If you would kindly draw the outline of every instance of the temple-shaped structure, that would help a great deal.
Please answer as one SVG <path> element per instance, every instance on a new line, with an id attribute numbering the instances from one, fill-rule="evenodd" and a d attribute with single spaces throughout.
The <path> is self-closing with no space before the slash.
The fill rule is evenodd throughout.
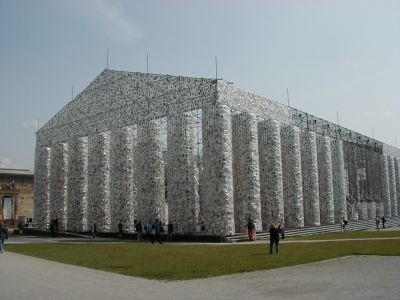
<path id="1" fill-rule="evenodd" d="M 158 218 L 173 224 L 176 232 L 185 233 L 193 230 L 202 223 L 207 235 L 230 235 L 241 231 L 249 217 L 254 219 L 258 230 L 266 229 L 269 223 L 283 219 L 288 227 L 316 226 L 337 223 L 341 217 L 367 219 L 380 215 L 397 216 L 399 212 L 400 182 L 400 150 L 332 123 L 238 88 L 223 80 L 115 71 L 106 69 L 81 93 L 61 110 L 37 132 L 35 169 L 34 222 L 45 228 L 52 217 L 61 217 L 68 230 L 85 231 L 89 221 L 96 222 L 99 231 L 114 231 L 120 220 L 133 231 L 135 219 L 146 223 Z"/>

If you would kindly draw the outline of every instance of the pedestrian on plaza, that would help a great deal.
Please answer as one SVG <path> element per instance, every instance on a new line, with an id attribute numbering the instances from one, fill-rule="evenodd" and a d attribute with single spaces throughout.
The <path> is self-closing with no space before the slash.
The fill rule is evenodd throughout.
<path id="1" fill-rule="evenodd" d="M 246 227 L 247 227 L 248 233 L 249 241 L 253 241 L 253 230 L 255 229 L 255 225 L 252 219 L 249 216 L 248 221 Z"/>
<path id="2" fill-rule="evenodd" d="M 271 223 L 269 230 L 270 238 L 270 254 L 272 254 L 273 248 L 274 243 L 276 247 L 276 252 L 278 255 L 279 251 L 279 231 L 275 224 L 276 223 Z"/>
<path id="3" fill-rule="evenodd" d="M 8 221 L 4 221 L 4 223 L 3 227 L 5 228 L 6 234 L 6 239 L 8 239 L 8 232 L 9 228 L 7 222 Z"/>
<path id="4" fill-rule="evenodd" d="M 281 219 L 279 223 L 278 229 L 281 234 L 282 239 L 286 238 L 285 237 L 285 225 L 283 221 L 283 219 Z"/>
<path id="5" fill-rule="evenodd" d="M 88 224 L 88 234 L 90 240 L 91 236 L 94 240 L 93 227 L 93 223 L 91 220 Z"/>
<path id="6" fill-rule="evenodd" d="M 3 253 L 4 249 L 4 244 L 5 240 L 8 235 L 8 229 L 5 227 L 3 222 L 0 222 L 0 253 Z"/>
<path id="7" fill-rule="evenodd" d="M 62 217 L 58 218 L 58 227 L 61 232 L 64 233 L 64 230 L 62 222 L 62 218 L 60 218 Z"/>
<path id="8" fill-rule="evenodd" d="M 58 219 L 56 216 L 54 219 L 55 230 L 58 234 L 59 230 L 59 226 Z"/>
<path id="9" fill-rule="evenodd" d="M 93 223 L 93 240 L 97 235 L 97 227 L 95 223 Z"/>
<path id="10" fill-rule="evenodd" d="M 118 225 L 118 239 L 121 239 L 122 237 L 123 231 L 123 227 L 122 220 L 120 220 L 120 223 Z"/>
<path id="11" fill-rule="evenodd" d="M 173 224 L 169 223 L 168 226 L 167 241 L 168 241 L 172 242 L 173 228 Z"/>
<path id="12" fill-rule="evenodd" d="M 50 225 L 51 237 L 54 238 L 55 238 L 55 227 L 56 227 L 55 223 L 55 219 L 53 219 L 52 221 L 51 219 Z"/>
<path id="13" fill-rule="evenodd" d="M 345 233 L 346 231 L 346 227 L 348 222 L 343 216 L 341 221 L 342 225 L 342 233 Z"/>
<path id="14" fill-rule="evenodd" d="M 162 244 L 161 240 L 160 229 L 160 225 L 158 219 L 156 219 L 156 221 L 152 226 L 152 230 L 153 228 L 154 234 L 152 235 L 152 239 L 151 243 L 154 244 L 154 240 L 157 238 L 159 242 L 159 244 Z"/>
<path id="15" fill-rule="evenodd" d="M 165 234 L 164 226 L 162 221 L 159 221 L 160 231 L 160 240 L 163 240 L 164 232 Z"/>
<path id="16" fill-rule="evenodd" d="M 379 230 L 379 224 L 380 220 L 378 216 L 377 215 L 375 220 L 376 224 L 376 228 L 378 232 Z"/>
<path id="17" fill-rule="evenodd" d="M 382 216 L 381 221 L 382 219 L 382 228 L 385 229 L 385 224 L 386 220 L 385 216 Z"/>
<path id="18" fill-rule="evenodd" d="M 137 223 L 135 228 L 137 232 L 138 236 L 137 235 L 137 239 L 139 242 L 142 238 L 142 236 L 143 228 L 140 220 L 139 219 L 138 223 Z"/>

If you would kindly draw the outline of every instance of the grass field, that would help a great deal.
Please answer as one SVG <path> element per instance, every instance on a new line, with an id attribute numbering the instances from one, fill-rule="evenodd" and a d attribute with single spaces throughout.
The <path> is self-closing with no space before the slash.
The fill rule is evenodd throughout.
<path id="1" fill-rule="evenodd" d="M 6 244 L 6 251 L 13 252 L 59 262 L 122 274 L 160 280 L 181 280 L 211 277 L 304 264 L 351 255 L 383 255 L 400 256 L 400 239 L 390 239 L 386 240 L 360 240 L 317 242 L 298 243 L 285 243 L 281 245 L 281 254 L 269 255 L 269 244 L 238 244 L 182 245 L 176 244 L 152 245 L 148 243 L 105 244 L 91 243 L 78 245 L 65 243 L 57 244 Z M 354 238 L 368 238 L 375 237 L 373 232 L 354 232 Z M 336 234 L 317 235 L 319 239 L 327 239 L 331 235 L 331 239 L 336 239 Z M 399 232 L 385 232 L 385 237 L 399 237 Z M 340 234 L 340 238 L 346 237 L 350 238 L 350 234 Z M 316 238 L 317 236 L 309 236 L 304 239 Z M 381 233 L 378 237 L 383 237 Z"/>

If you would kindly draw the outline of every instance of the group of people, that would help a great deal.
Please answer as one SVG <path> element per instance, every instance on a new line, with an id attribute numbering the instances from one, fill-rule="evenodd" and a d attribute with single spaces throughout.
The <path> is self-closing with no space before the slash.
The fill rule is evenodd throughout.
<path id="1" fill-rule="evenodd" d="M 5 183 L 0 186 L 2 188 L 0 189 L 7 190 L 17 190 L 18 188 L 14 181 L 12 181 L 8 184 Z"/>
<path id="2" fill-rule="evenodd" d="M 4 243 L 7 238 L 8 240 L 8 226 L 7 222 L 0 222 L 0 253 L 3 253 L 4 249 Z"/>
<path id="3" fill-rule="evenodd" d="M 64 229 L 62 222 L 62 219 L 57 217 L 55 217 L 51 220 L 50 225 L 50 230 L 52 238 L 54 238 L 56 233 L 57 232 L 62 231 L 63 233 Z"/>
<path id="4" fill-rule="evenodd" d="M 145 235 L 146 240 L 151 240 L 152 245 L 156 239 L 162 244 L 163 237 L 165 233 L 164 227 L 164 223 L 158 219 L 156 219 L 155 223 L 150 220 L 147 224 L 143 226 L 142 222 L 140 220 L 138 221 L 135 220 L 135 229 L 137 233 L 137 240 L 140 241 L 144 239 L 143 235 Z M 172 237 L 174 229 L 173 228 L 173 224 L 167 224 L 167 241 L 172 241 Z M 118 230 L 118 238 L 121 239 L 123 235 L 123 225 L 122 220 L 117 224 Z M 95 228 L 95 224 L 93 222 L 94 226 Z"/>
<path id="5" fill-rule="evenodd" d="M 382 229 L 385 229 L 385 224 L 386 220 L 385 216 L 382 216 L 380 219 L 377 215 L 375 219 L 376 224 L 376 228 L 378 232 L 379 230 L 379 224 L 381 220 L 382 222 Z"/>
<path id="6" fill-rule="evenodd" d="M 274 253 L 273 252 L 273 245 L 275 244 L 276 249 L 276 253 L 279 253 L 279 245 L 280 235 L 283 240 L 285 237 L 285 225 L 283 221 L 283 219 L 282 218 L 277 226 L 276 223 L 271 223 L 269 228 L 270 240 L 270 254 Z M 249 217 L 246 226 L 247 228 L 249 241 L 255 241 L 256 239 L 256 227 L 255 223 L 253 219 Z"/>
<path id="7" fill-rule="evenodd" d="M 88 229 L 89 239 L 94 238 L 92 239 L 96 238 L 97 234 L 97 228 L 96 224 L 92 221 L 91 220 L 88 224 Z"/>

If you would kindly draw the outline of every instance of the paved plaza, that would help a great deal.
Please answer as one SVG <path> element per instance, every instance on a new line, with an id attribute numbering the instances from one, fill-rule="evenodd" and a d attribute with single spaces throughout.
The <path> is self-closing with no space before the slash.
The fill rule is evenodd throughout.
<path id="1" fill-rule="evenodd" d="M 150 280 L 127 276 L 49 261 L 5 251 L 0 256 L 0 300 L 36 299 L 51 300 L 83 299 L 88 300 L 115 299 L 222 299 L 340 299 L 400 299 L 400 257 L 374 256 L 367 256 L 347 257 L 309 264 L 290 267 L 203 279 L 170 282 Z M 44 242 L 51 239 L 16 237 L 8 240 L 12 242 Z"/>

